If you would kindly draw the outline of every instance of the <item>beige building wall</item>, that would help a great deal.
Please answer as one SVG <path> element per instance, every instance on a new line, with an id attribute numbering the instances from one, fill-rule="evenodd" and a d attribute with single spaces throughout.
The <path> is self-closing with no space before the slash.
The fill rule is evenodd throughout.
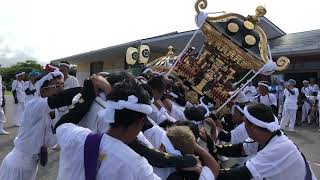
<path id="1" fill-rule="evenodd" d="M 82 86 L 85 79 L 90 76 L 90 63 L 79 63 L 81 64 L 76 64 L 77 66 L 77 72 L 76 76 L 81 86 Z"/>
<path id="2" fill-rule="evenodd" d="M 112 57 L 114 58 L 109 58 L 104 60 L 103 63 L 103 71 L 108 72 L 112 72 L 119 71 L 124 69 L 125 61 L 125 57 Z M 75 63 L 77 66 L 77 76 L 76 76 L 78 79 L 80 84 L 83 85 L 83 81 L 90 76 L 90 64 L 93 62 L 89 60 L 87 62 L 79 63 Z M 165 55 L 165 53 L 157 53 L 153 52 L 150 57 L 149 62 L 151 62 L 151 60 L 155 60 L 157 58 Z"/>
<path id="3" fill-rule="evenodd" d="M 106 60 L 105 59 L 103 67 L 103 71 L 111 72 L 120 71 L 118 70 L 123 70 L 124 68 L 124 61 L 125 61 L 123 57 L 123 59 L 115 58 L 110 59 L 110 58 Z"/>

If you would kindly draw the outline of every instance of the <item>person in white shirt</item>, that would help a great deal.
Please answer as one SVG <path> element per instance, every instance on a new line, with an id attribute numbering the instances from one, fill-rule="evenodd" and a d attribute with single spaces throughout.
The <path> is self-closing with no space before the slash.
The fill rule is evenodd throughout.
<path id="1" fill-rule="evenodd" d="M 258 84 L 259 88 L 258 86 L 259 91 L 259 95 L 255 97 L 255 102 L 261 103 L 266 105 L 272 108 L 273 112 L 277 115 L 277 100 L 274 94 L 270 93 L 269 94 L 270 85 L 269 87 L 269 82 L 265 81 L 260 81 Z"/>
<path id="2" fill-rule="evenodd" d="M 151 114 L 152 110 L 150 103 L 150 98 L 147 92 L 141 88 L 124 83 L 119 83 L 114 86 L 111 93 L 108 97 L 107 106 L 104 110 L 99 112 L 100 116 L 110 123 L 110 129 L 100 137 L 100 143 L 89 147 L 92 132 L 88 129 L 80 127 L 71 123 L 63 123 L 56 127 L 58 142 L 61 148 L 58 180 L 88 180 L 94 178 L 98 180 L 110 179 L 111 180 L 149 180 L 160 179 L 153 171 L 152 165 L 148 164 L 147 160 L 136 153 L 127 145 L 135 140 L 138 134 L 142 129 L 147 114 Z M 95 148 L 94 153 L 89 153 L 88 148 Z M 68 114 L 65 114 L 59 122 L 64 119 Z M 90 166 L 91 161 L 94 167 Z M 90 178 L 87 176 L 93 176 Z"/>
<path id="3" fill-rule="evenodd" d="M 70 63 L 66 61 L 63 61 L 59 63 L 59 70 L 63 73 L 64 77 L 64 87 L 65 91 L 67 89 L 78 87 L 80 86 L 77 78 L 69 74 L 69 71 L 71 67 Z M 54 110 L 54 114 L 55 114 L 53 122 L 54 122 L 54 125 L 62 116 L 68 112 L 69 107 L 62 107 L 58 109 L 56 109 Z M 52 149 L 57 150 L 59 149 L 59 146 L 57 145 Z"/>
<path id="4" fill-rule="evenodd" d="M 284 80 L 280 80 L 278 85 L 277 86 L 277 93 L 276 97 L 278 101 L 278 107 L 279 111 L 278 112 L 278 119 L 281 119 L 282 117 L 283 108 L 284 100 L 284 84 L 285 84 Z"/>
<path id="5" fill-rule="evenodd" d="M 98 116 L 98 112 L 106 108 L 107 98 L 108 94 L 104 93 L 105 92 L 100 92 L 92 103 L 90 108 L 89 110 L 79 123 L 78 125 L 82 127 L 90 129 L 93 133 L 101 133 L 105 132 L 110 128 L 109 123 L 106 122 Z M 133 75 L 130 74 L 124 71 L 118 71 L 120 72 L 116 72 L 105 74 L 105 72 L 101 73 L 97 73 L 106 79 L 109 83 L 111 87 L 112 86 L 120 82 L 126 82 L 132 84 L 136 84 L 136 82 Z"/>
<path id="6" fill-rule="evenodd" d="M 302 117 L 301 121 L 302 123 L 307 122 L 309 118 L 308 119 L 308 114 L 311 107 L 311 104 L 308 98 L 308 97 L 312 96 L 314 90 L 310 87 L 309 82 L 306 80 L 304 80 L 303 83 L 303 87 L 301 88 L 301 92 L 304 96 L 304 102 L 302 108 Z"/>
<path id="7" fill-rule="evenodd" d="M 14 98 L 14 103 L 12 118 L 13 116 L 13 124 L 18 127 L 20 126 L 22 116 L 24 111 L 25 95 L 24 87 L 24 83 L 23 79 L 24 79 L 25 72 L 23 72 L 16 74 L 16 76 L 17 79 L 12 82 L 12 91 Z"/>
<path id="8" fill-rule="evenodd" d="M 316 98 L 317 102 L 318 113 L 320 114 L 320 95 L 320 91 L 318 91 L 317 96 Z M 320 130 L 320 116 L 319 114 L 318 120 L 319 126 L 319 132 Z"/>
<path id="9" fill-rule="evenodd" d="M 249 99 L 251 101 L 254 99 L 257 94 L 257 90 L 256 87 L 253 86 L 251 81 L 243 90 L 244 93 Z"/>
<path id="10" fill-rule="evenodd" d="M 55 144 L 56 140 L 51 128 L 52 126 L 52 121 L 49 115 L 49 113 L 52 109 L 71 104 L 72 98 L 75 94 L 81 92 L 78 90 L 63 92 L 63 74 L 58 71 L 54 71 L 42 76 L 42 78 L 36 82 L 37 94 L 41 95 L 36 97 L 27 104 L 18 134 L 14 141 L 14 148 L 4 159 L 0 168 L 0 180 L 35 180 L 39 162 L 44 166 L 46 163 L 47 155 L 47 148 Z"/>
<path id="11" fill-rule="evenodd" d="M 274 115 L 270 107 L 260 103 L 248 105 L 244 108 L 245 122 L 245 127 L 249 136 L 253 141 L 243 143 L 234 145 L 218 146 L 217 151 L 219 154 L 228 155 L 233 157 L 252 156 L 243 166 L 237 167 L 224 172 L 220 172 L 218 179 L 221 180 L 234 180 L 238 179 L 245 180 L 262 180 L 266 179 L 271 180 L 316 180 L 316 179 L 308 162 L 305 158 L 303 154 L 293 142 L 281 131 L 278 123 L 278 119 Z"/>
<path id="12" fill-rule="evenodd" d="M 295 87 L 296 83 L 296 81 L 292 79 L 290 79 L 289 81 L 288 79 L 288 84 L 285 88 L 284 93 L 285 98 L 283 111 L 282 118 L 280 125 L 281 129 L 285 129 L 285 127 L 289 122 L 289 131 L 294 131 L 295 122 L 296 120 L 296 112 L 298 108 L 297 103 L 299 94 L 299 90 Z"/>
<path id="13" fill-rule="evenodd" d="M 2 97 L 3 99 L 2 82 L 2 77 L 0 74 L 0 135 L 9 135 L 10 133 L 4 130 L 4 124 L 6 123 L 6 119 L 2 106 L 3 101 Z"/>
<path id="14" fill-rule="evenodd" d="M 244 114 L 243 110 L 245 106 L 245 105 L 249 103 L 249 100 L 247 96 L 242 92 L 240 92 L 235 99 L 235 103 L 232 108 L 232 120 L 237 126 L 232 130 L 229 133 L 219 128 L 218 129 L 218 139 L 225 142 L 229 142 L 232 144 L 237 144 L 245 141 L 248 137 L 248 135 L 244 126 Z"/>
<path id="15" fill-rule="evenodd" d="M 137 137 L 137 140 L 129 144 L 129 147 L 135 151 L 135 152 L 144 157 L 148 160 L 148 163 L 154 167 L 159 167 L 163 168 L 168 167 L 174 167 L 181 168 L 192 167 L 196 165 L 196 160 L 193 156 L 189 155 L 183 156 L 170 156 L 166 153 L 161 153 L 153 148 L 161 146 L 152 146 L 158 144 L 154 143 L 162 139 L 160 138 L 157 139 L 157 134 L 162 133 L 164 130 L 156 125 L 151 119 L 147 119 L 151 122 L 145 121 L 143 131 L 140 132 Z M 77 108 L 78 109 L 72 109 L 72 112 L 68 113 L 69 117 L 72 117 L 73 123 L 77 124 L 82 127 L 90 129 L 94 133 L 104 133 L 108 131 L 110 127 L 109 123 L 105 119 L 100 117 L 98 112 L 106 108 L 107 106 L 107 98 L 110 92 L 99 92 L 98 96 L 94 99 L 90 107 L 86 110 Z M 108 82 L 111 82 L 109 87 L 110 91 L 112 86 L 117 83 L 126 81 L 135 84 L 137 83 L 134 81 L 130 81 L 130 79 L 133 79 L 133 76 L 125 72 L 116 72 L 108 75 L 106 78 Z M 77 102 L 81 99 L 79 97 L 73 99 L 73 102 Z M 79 114 L 83 113 L 86 112 L 82 118 Z M 63 123 L 60 120 L 59 123 Z M 57 123 L 56 126 L 60 126 Z M 155 140 L 150 142 L 149 140 Z M 79 117 L 78 119 L 75 117 Z"/>
<path id="16" fill-rule="evenodd" d="M 25 82 L 24 85 L 24 90 L 26 95 L 25 98 L 25 104 L 26 104 L 34 98 L 38 96 L 36 93 L 36 91 L 35 84 L 36 80 L 40 74 L 40 73 L 34 70 L 29 73 L 30 80 Z"/>
<path id="17" fill-rule="evenodd" d="M 157 75 L 159 76 L 152 77 L 148 82 L 148 86 L 149 85 L 151 89 L 149 94 L 154 98 L 154 102 L 151 105 L 152 109 L 153 109 L 152 113 L 147 116 L 150 118 L 159 125 L 161 126 L 165 126 L 168 124 L 178 121 L 171 116 L 170 116 L 167 110 L 163 104 L 161 100 L 162 97 L 166 89 L 166 82 L 165 78 L 161 75 Z"/>
<path id="18" fill-rule="evenodd" d="M 210 180 L 214 179 L 220 169 L 218 164 L 212 156 L 204 149 L 196 143 L 196 139 L 191 129 L 187 126 L 173 126 L 169 127 L 162 137 L 162 142 L 160 150 L 166 152 L 170 154 L 181 155 L 198 153 L 201 162 L 202 160 L 204 164 L 203 168 L 199 161 L 196 167 L 176 170 L 175 168 L 156 168 L 155 171 L 162 179 L 175 179 L 178 174 L 183 177 L 186 171 L 185 170 L 193 171 L 192 175 L 195 175 L 195 180 L 198 175 L 200 180 Z"/>
<path id="19" fill-rule="evenodd" d="M 80 86 L 77 78 L 69 74 L 69 71 L 71 67 L 70 63 L 67 62 L 67 61 L 63 61 L 59 63 L 59 70 L 63 73 L 64 77 L 64 89 L 75 88 L 73 87 L 78 87 Z"/>
<path id="20" fill-rule="evenodd" d="M 310 84 L 309 84 L 312 90 L 312 92 L 317 93 L 319 91 L 319 87 L 318 84 L 315 83 L 315 79 L 313 78 L 310 79 Z"/>

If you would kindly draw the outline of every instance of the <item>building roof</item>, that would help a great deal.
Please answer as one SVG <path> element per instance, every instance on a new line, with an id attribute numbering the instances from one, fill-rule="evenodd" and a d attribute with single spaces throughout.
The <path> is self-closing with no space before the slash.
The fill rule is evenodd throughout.
<path id="1" fill-rule="evenodd" d="M 269 42 L 273 55 L 277 56 L 282 55 L 302 55 L 307 54 L 311 55 L 320 53 L 320 29 L 316 30 L 302 32 L 289 34 L 284 35 Z"/>
<path id="2" fill-rule="evenodd" d="M 159 57 L 153 57 L 151 53 L 157 52 L 162 53 L 166 53 L 168 50 L 168 48 L 171 44 L 175 49 L 175 51 L 180 52 L 185 46 L 188 41 L 192 36 L 195 31 L 189 31 L 178 33 L 180 32 L 174 32 L 150 38 L 143 39 L 130 42 L 122 44 L 101 49 L 75 55 L 54 60 L 52 61 L 56 62 L 63 61 L 67 61 L 71 63 L 92 62 L 99 61 L 103 61 L 109 58 L 115 58 L 124 59 L 126 55 L 126 51 L 128 47 L 132 46 L 136 46 L 142 44 L 147 44 L 151 50 L 150 59 L 154 59 Z M 192 43 L 192 46 L 196 47 L 200 47 L 203 43 L 203 38 L 200 31 L 196 36 L 196 37 Z"/>
<path id="3" fill-rule="evenodd" d="M 122 44 L 109 47 L 87 52 L 66 57 L 54 60 L 52 60 L 56 62 L 63 61 L 67 61 L 71 63 L 91 62 L 98 61 L 104 61 L 110 57 L 122 59 L 125 57 L 127 48 L 131 46 L 136 46 L 140 44 L 146 44 L 150 47 L 151 51 L 151 55 L 150 59 L 154 59 L 158 57 L 152 57 L 152 52 L 159 52 L 166 53 L 169 46 L 173 46 L 177 52 L 181 52 L 189 40 L 192 36 L 196 30 L 190 30 L 192 31 L 178 32 L 173 32 L 149 38 L 134 41 Z M 267 35 L 268 39 L 273 39 L 285 35 L 285 33 L 279 28 L 266 18 L 262 17 L 260 21 L 260 25 Z M 202 46 L 204 39 L 200 31 L 196 36 L 191 45 L 197 48 L 196 51 L 199 51 Z"/>

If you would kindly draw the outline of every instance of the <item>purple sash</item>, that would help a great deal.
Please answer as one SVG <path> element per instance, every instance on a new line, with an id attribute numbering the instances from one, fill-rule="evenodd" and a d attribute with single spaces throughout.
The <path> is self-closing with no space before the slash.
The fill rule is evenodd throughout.
<path id="1" fill-rule="evenodd" d="M 88 180 L 96 180 L 97 168 L 99 153 L 99 148 L 102 136 L 104 135 L 102 134 L 98 134 L 90 133 L 87 137 L 84 146 L 84 159 L 85 175 L 85 179 Z"/>
<path id="2" fill-rule="evenodd" d="M 305 157 L 303 153 L 300 151 L 305 163 L 306 169 L 306 171 L 305 180 L 312 180 L 312 174 L 310 166 Z"/>
<path id="3" fill-rule="evenodd" d="M 312 175 L 311 168 L 304 155 L 302 152 L 302 150 L 301 152 L 299 148 L 294 142 L 294 144 L 298 150 L 301 154 L 305 163 L 306 170 L 306 174 L 304 180 L 312 180 Z"/>

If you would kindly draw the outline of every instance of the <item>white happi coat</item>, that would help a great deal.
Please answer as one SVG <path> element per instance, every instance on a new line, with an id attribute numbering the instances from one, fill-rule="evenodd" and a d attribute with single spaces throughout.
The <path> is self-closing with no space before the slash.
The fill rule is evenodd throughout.
<path id="1" fill-rule="evenodd" d="M 76 87 L 79 87 L 80 85 L 77 78 L 73 76 L 69 75 L 68 74 L 68 78 L 64 81 L 64 89 L 68 89 Z"/>
<path id="2" fill-rule="evenodd" d="M 246 130 L 244 125 L 245 125 L 243 121 L 241 124 L 240 124 L 230 132 L 231 134 L 231 144 L 237 144 L 243 142 L 249 137 Z"/>
<path id="3" fill-rule="evenodd" d="M 166 131 L 164 130 L 153 121 L 152 119 L 148 118 L 148 119 L 153 125 L 153 127 L 144 131 L 144 135 L 149 142 L 151 143 L 154 148 L 159 149 L 162 143 L 162 137 L 165 133 L 166 135 Z"/>
<path id="4" fill-rule="evenodd" d="M 64 81 L 64 90 L 72 88 L 78 87 L 80 86 L 78 81 L 76 77 L 69 75 L 68 74 L 68 78 Z M 58 122 L 62 116 L 68 112 L 69 111 L 69 107 L 67 106 L 63 107 L 61 107 L 57 109 L 55 109 L 55 113 L 54 124 Z"/>
<path id="5" fill-rule="evenodd" d="M 166 134 L 166 131 L 164 130 L 156 124 L 150 118 L 149 120 L 154 126 L 151 128 L 145 131 L 144 134 L 145 138 L 151 143 L 154 148 L 159 150 L 160 147 L 162 143 L 162 136 Z M 154 172 L 162 179 L 167 179 L 168 176 L 172 173 L 176 171 L 176 169 L 174 168 L 158 168 L 154 167 Z M 212 172 L 208 167 L 204 167 L 201 172 L 199 179 L 200 180 L 214 180 L 215 178 Z"/>
<path id="6" fill-rule="evenodd" d="M 290 92 L 286 89 L 285 88 L 284 93 L 285 99 L 284 106 L 282 114 L 282 119 L 280 124 L 282 129 L 284 129 L 287 124 L 289 123 L 289 127 L 292 131 L 294 129 L 296 118 L 296 112 L 298 108 L 297 101 L 298 103 L 299 90 L 296 88 L 295 88 L 291 90 L 294 91 L 294 95 L 290 94 Z"/>
<path id="7" fill-rule="evenodd" d="M 2 106 L 3 99 L 1 98 L 3 98 L 3 94 L 1 93 L 3 93 L 2 88 L 2 78 L 0 75 L 0 124 L 2 124 L 6 122 L 6 118 L 3 110 L 1 106 Z M 0 128 L 3 128 L 3 125 L 0 125 Z"/>
<path id="8" fill-rule="evenodd" d="M 166 120 L 168 120 L 172 122 L 176 122 L 177 120 L 170 116 L 165 108 L 163 107 L 159 110 L 152 102 L 151 106 L 153 110 L 151 114 L 147 115 L 150 118 L 157 124 L 159 125 L 160 124 Z"/>
<path id="9" fill-rule="evenodd" d="M 78 125 L 82 127 L 90 129 L 93 133 L 104 133 L 108 131 L 110 127 L 109 123 L 104 119 L 98 116 L 98 112 L 106 108 L 106 97 L 104 93 L 100 93 L 99 96 L 97 96 L 91 105 L 91 106 L 89 110 L 84 117 L 83 117 Z M 143 134 L 144 133 L 140 132 L 137 137 L 137 138 L 145 144 L 148 145 L 149 148 L 153 148 L 152 144 L 149 142 Z"/>
<path id="10" fill-rule="evenodd" d="M 56 139 L 52 132 L 51 126 L 53 121 L 50 118 L 49 113 L 51 110 L 48 105 L 47 98 L 38 97 L 32 100 L 27 104 L 18 134 L 14 142 L 15 147 L 5 158 L 2 163 L 0 169 L 0 179 L 11 180 L 34 180 L 37 172 L 38 162 L 39 161 L 38 156 L 40 149 L 42 145 L 52 146 L 56 143 Z"/>
<path id="11" fill-rule="evenodd" d="M 14 80 L 12 83 L 12 91 L 16 90 L 17 100 L 18 98 L 18 103 L 13 105 L 15 106 L 14 107 L 12 113 L 13 120 L 13 124 L 18 125 L 20 125 L 22 118 L 22 117 L 24 110 L 25 95 L 24 88 L 24 82 L 22 81 Z"/>
<path id="12" fill-rule="evenodd" d="M 109 128 L 110 128 L 109 123 L 106 122 L 98 116 L 98 112 L 106 107 L 106 100 L 105 102 L 106 96 L 102 93 L 100 93 L 95 99 L 86 115 L 84 116 L 79 124 L 79 126 L 81 126 L 89 129 L 94 133 L 103 133 L 107 132 Z"/>
<path id="13" fill-rule="evenodd" d="M 268 93 L 268 94 L 264 96 L 260 95 L 255 97 L 255 102 L 261 103 L 266 105 L 269 106 L 273 105 L 277 106 L 277 99 L 274 94 L 270 93 Z M 260 96 L 260 100 L 259 102 L 259 98 Z"/>
<path id="14" fill-rule="evenodd" d="M 306 95 L 304 96 L 311 96 L 312 94 L 312 92 L 314 92 L 313 88 L 310 87 L 310 85 L 307 87 L 302 87 L 301 90 L 302 93 Z"/>
<path id="15" fill-rule="evenodd" d="M 319 86 L 316 84 L 311 85 L 310 83 L 309 87 L 311 88 L 312 92 L 318 92 L 319 90 Z"/>
<path id="16" fill-rule="evenodd" d="M 290 94 L 290 93 L 287 89 L 285 90 L 284 91 L 285 100 L 284 105 L 284 109 L 289 109 L 296 110 L 298 109 L 297 102 L 298 102 L 299 90 L 296 88 L 292 89 L 293 92 L 294 90 L 294 95 Z"/>
<path id="17" fill-rule="evenodd" d="M 252 175 L 252 180 L 261 180 L 265 179 L 274 180 L 304 180 L 306 172 L 306 168 L 305 163 L 302 156 L 300 152 L 290 139 L 286 136 L 282 134 L 281 136 L 277 136 L 273 137 L 267 145 L 261 150 L 257 153 L 257 144 L 253 143 L 247 144 L 245 143 L 243 147 L 246 154 L 253 157 L 246 162 L 246 166 L 249 170 Z"/>
<path id="18" fill-rule="evenodd" d="M 12 91 L 16 90 L 16 91 L 18 102 L 20 102 L 24 103 L 25 101 L 25 96 L 24 85 L 24 81 L 22 81 L 14 80 L 12 83 Z"/>
<path id="19" fill-rule="evenodd" d="M 255 97 L 257 95 L 257 91 L 256 87 L 252 86 L 247 86 L 243 89 L 242 93 L 243 91 L 244 93 L 247 97 L 249 100 L 250 101 L 252 101 Z"/>
<path id="20" fill-rule="evenodd" d="M 317 104 L 318 109 L 320 110 L 320 91 L 318 91 L 316 99 L 318 100 L 318 106 Z M 320 112 L 319 110 L 319 112 L 320 114 Z"/>
<path id="21" fill-rule="evenodd" d="M 307 98 L 304 102 L 304 103 L 302 107 L 302 117 L 301 121 L 304 122 L 307 120 L 309 121 L 308 114 L 311 107 L 312 106 L 308 103 L 310 103 L 310 99 L 309 97 L 311 96 L 314 91 L 314 90 L 310 85 L 307 87 L 302 87 L 301 89 L 301 93 L 303 93 Z"/>
<path id="22" fill-rule="evenodd" d="M 184 120 L 186 119 L 184 115 L 184 107 L 182 107 L 177 104 L 173 102 L 172 101 L 172 106 L 171 111 L 169 115 L 175 119 L 179 121 Z"/>
<path id="23" fill-rule="evenodd" d="M 26 81 L 24 84 L 24 91 L 28 89 L 28 87 L 31 91 L 32 90 L 36 89 L 34 85 L 33 85 L 31 81 Z M 38 96 L 36 92 L 33 96 L 32 94 L 30 95 L 25 95 L 25 103 L 29 102 L 30 101 L 34 98 Z"/>
<path id="24" fill-rule="evenodd" d="M 148 164 L 147 160 L 136 153 L 129 147 L 121 141 L 106 134 L 104 134 L 101 140 L 99 151 L 100 153 L 100 157 L 105 157 L 102 161 L 97 173 L 96 180 L 102 180 L 106 179 L 113 180 L 148 180 L 161 179 L 156 175 L 154 174 L 152 166 Z M 57 134 L 58 142 L 61 148 L 60 156 L 58 180 L 85 180 L 84 159 L 84 146 L 86 138 L 91 132 L 89 129 L 80 127 L 70 123 L 66 123 L 57 128 Z"/>

